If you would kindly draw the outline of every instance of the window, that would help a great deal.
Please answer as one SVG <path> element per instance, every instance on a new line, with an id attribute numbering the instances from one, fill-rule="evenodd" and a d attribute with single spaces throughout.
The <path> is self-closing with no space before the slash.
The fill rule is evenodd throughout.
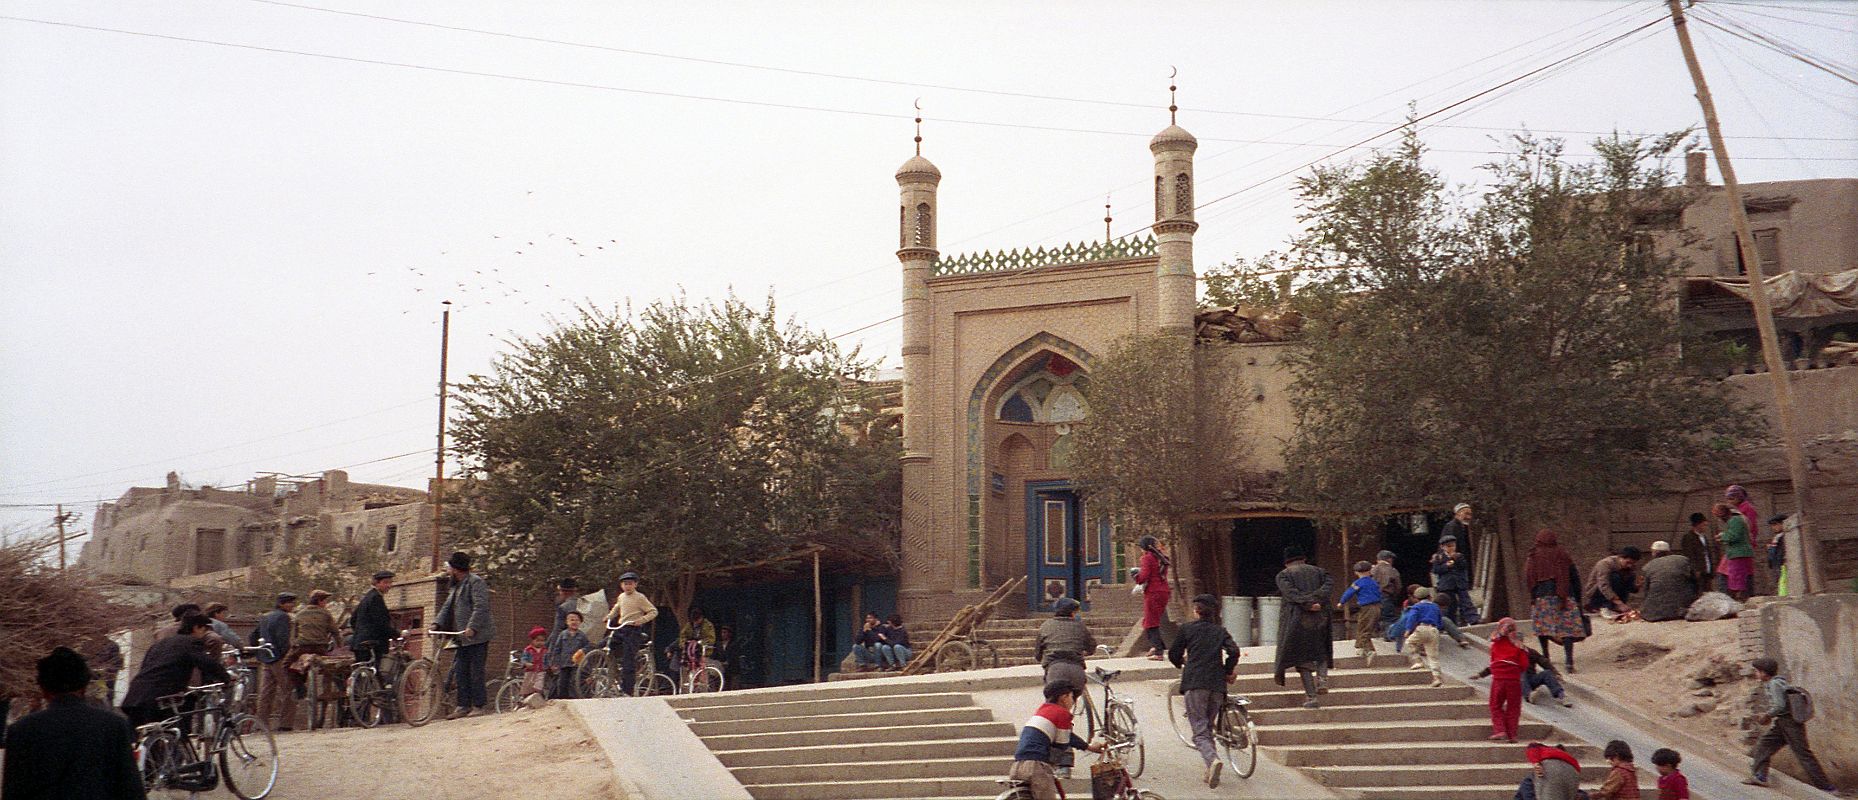
<path id="1" fill-rule="evenodd" d="M 1155 204 L 1155 220 L 1160 221 L 1164 216 L 1164 177 L 1157 175 L 1155 179 L 1154 206 Z"/>
<path id="2" fill-rule="evenodd" d="M 997 409 L 996 418 L 1008 422 L 1037 423 L 1068 423 L 1080 421 L 1088 416 L 1088 404 L 1081 391 L 1089 382 L 1074 363 L 1057 354 L 1048 354 L 1043 363 L 1034 365 L 1029 373 L 1005 393 Z"/>
<path id="3" fill-rule="evenodd" d="M 1182 172 L 1175 177 L 1175 217 L 1182 219 L 1191 218 L 1193 210 L 1192 183 L 1188 173 Z"/>
<path id="4" fill-rule="evenodd" d="M 928 247 L 933 246 L 934 235 L 932 214 L 930 204 L 922 203 L 916 207 L 916 221 L 914 235 L 914 247 Z"/>
<path id="5" fill-rule="evenodd" d="M 274 552 L 275 544 L 275 538 L 269 535 L 262 537 L 262 554 L 269 555 Z"/>
<path id="6" fill-rule="evenodd" d="M 907 208 L 901 204 L 899 207 L 899 248 L 908 247 L 908 241 Z"/>
<path id="7" fill-rule="evenodd" d="M 395 551 L 397 546 L 397 525 L 386 525 L 385 530 L 384 551 L 390 553 Z"/>
<path id="8" fill-rule="evenodd" d="M 1781 271 L 1780 230 L 1775 228 L 1753 230 L 1752 236 L 1763 274 L 1770 277 Z M 1737 275 L 1746 275 L 1748 271 L 1744 256 L 1733 235 L 1730 240 L 1731 248 L 1736 254 Z"/>
<path id="9" fill-rule="evenodd" d="M 195 552 L 195 574 L 202 574 L 219 571 L 225 568 L 225 529 L 196 529 Z"/>
<path id="10" fill-rule="evenodd" d="M 1044 515 L 1043 536 L 1044 559 L 1047 564 L 1057 565 L 1067 563 L 1067 549 L 1066 534 L 1068 510 L 1066 502 L 1059 500 L 1046 500 L 1043 504 Z"/>
<path id="11" fill-rule="evenodd" d="M 355 542 L 355 526 L 346 526 L 344 530 L 344 543 L 351 545 Z"/>

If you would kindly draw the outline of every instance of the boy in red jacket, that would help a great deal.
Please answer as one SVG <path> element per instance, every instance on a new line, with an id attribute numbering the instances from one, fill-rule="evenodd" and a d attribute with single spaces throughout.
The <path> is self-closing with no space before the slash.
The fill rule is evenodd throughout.
<path id="1" fill-rule="evenodd" d="M 1495 635 L 1491 641 L 1488 667 L 1476 677 L 1491 676 L 1489 706 L 1493 729 L 1490 740 L 1516 742 L 1520 719 L 1522 695 L 1521 677 L 1528 664 L 1528 657 L 1520 643 L 1516 623 L 1512 618 L 1506 617 L 1498 621 Z"/>

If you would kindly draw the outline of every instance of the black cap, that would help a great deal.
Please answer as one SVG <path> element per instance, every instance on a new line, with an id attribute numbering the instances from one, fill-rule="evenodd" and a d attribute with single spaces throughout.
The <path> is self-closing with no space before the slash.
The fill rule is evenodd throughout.
<path id="1" fill-rule="evenodd" d="M 1381 550 L 1377 555 L 1377 560 L 1383 560 L 1391 562 L 1396 560 L 1396 554 L 1388 550 Z"/>
<path id="2" fill-rule="evenodd" d="M 1082 606 L 1077 600 L 1069 597 L 1061 597 L 1053 603 L 1053 610 L 1054 616 L 1068 616 L 1077 611 Z"/>
<path id="3" fill-rule="evenodd" d="M 556 585 L 558 589 L 569 590 L 578 589 L 578 583 L 576 579 L 572 577 L 566 577 L 559 580 Z"/>
<path id="4" fill-rule="evenodd" d="M 284 592 L 280 592 L 276 597 L 276 604 L 280 605 L 285 603 L 294 601 L 298 599 L 297 595 L 291 592 L 286 591 Z"/>
<path id="5" fill-rule="evenodd" d="M 53 694 L 64 694 L 83 690 L 92 679 L 92 674 L 84 658 L 71 648 L 59 646 L 37 662 L 37 685 L 46 692 Z"/>
<path id="6" fill-rule="evenodd" d="M 628 572 L 622 574 L 619 579 L 622 582 L 630 580 L 631 581 L 640 581 L 640 576 L 635 572 L 628 571 Z"/>
<path id="7" fill-rule="evenodd" d="M 1456 543 L 1457 539 L 1455 535 L 1447 534 L 1440 537 L 1438 541 L 1440 545 L 1447 543 Z"/>
<path id="8" fill-rule="evenodd" d="M 371 579 L 374 581 L 378 581 L 393 578 L 397 576 L 394 572 L 386 570 L 375 572 Z"/>
<path id="9" fill-rule="evenodd" d="M 1304 560 L 1306 556 L 1302 549 L 1293 545 L 1285 548 L 1283 554 L 1283 559 L 1286 563 L 1299 560 Z"/>
<path id="10" fill-rule="evenodd" d="M 469 555 L 461 551 L 452 553 L 448 559 L 447 564 L 453 569 L 461 571 L 469 571 L 471 567 L 471 559 Z"/>

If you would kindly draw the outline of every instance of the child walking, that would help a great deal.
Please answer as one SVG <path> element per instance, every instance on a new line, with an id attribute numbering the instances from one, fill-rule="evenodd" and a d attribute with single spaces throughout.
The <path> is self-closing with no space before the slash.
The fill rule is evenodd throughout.
<path id="1" fill-rule="evenodd" d="M 1659 793 L 1658 800 L 1690 800 L 1687 777 L 1678 769 L 1682 757 L 1674 750 L 1667 748 L 1661 748 L 1653 752 L 1651 759 L 1659 774 L 1657 785 Z"/>
<path id="2" fill-rule="evenodd" d="M 1342 595 L 1339 604 L 1345 607 L 1352 598 L 1356 603 L 1355 614 L 1356 649 L 1358 654 L 1364 658 L 1367 666 L 1372 667 L 1375 654 L 1373 642 L 1376 632 L 1383 598 L 1381 583 L 1372 576 L 1373 566 L 1364 560 L 1353 565 L 1357 578 Z"/>
<path id="3" fill-rule="evenodd" d="M 1425 586 L 1414 589 L 1415 600 L 1406 610 L 1396 625 L 1407 634 L 1405 643 L 1412 663 L 1408 670 L 1430 669 L 1433 679 L 1431 686 L 1437 687 L 1442 685 L 1442 672 L 1437 660 L 1437 651 L 1442 614 L 1440 608 L 1430 600 L 1431 590 Z"/>
<path id="4" fill-rule="evenodd" d="M 1182 669 L 1180 685 L 1193 742 L 1204 762 L 1203 782 L 1208 788 L 1218 787 L 1223 762 L 1218 759 L 1212 736 L 1212 717 L 1223 707 L 1227 685 L 1233 682 L 1240 651 L 1232 637 L 1220 623 L 1218 598 L 1208 593 L 1193 597 L 1192 609 L 1196 619 L 1183 627 L 1168 651 L 1169 661 Z"/>
<path id="5" fill-rule="evenodd" d="M 1606 745 L 1603 754 L 1607 761 L 1612 765 L 1601 786 L 1592 795 L 1592 800 L 1641 800 L 1632 750 L 1628 744 L 1619 740 L 1612 740 Z"/>
<path id="6" fill-rule="evenodd" d="M 1516 624 L 1513 618 L 1505 617 L 1498 621 L 1495 634 L 1490 643 L 1489 664 L 1478 676 L 1490 675 L 1491 681 L 1489 707 L 1493 729 L 1490 740 L 1515 742 L 1520 720 L 1523 672 L 1529 661 L 1520 642 Z"/>
<path id="7" fill-rule="evenodd" d="M 574 699 L 577 694 L 576 672 L 578 666 L 585 654 L 592 646 L 586 634 L 580 630 L 584 617 L 579 611 L 571 611 L 566 615 L 564 628 L 558 632 L 549 644 L 545 662 L 555 684 L 549 695 L 555 699 Z"/>

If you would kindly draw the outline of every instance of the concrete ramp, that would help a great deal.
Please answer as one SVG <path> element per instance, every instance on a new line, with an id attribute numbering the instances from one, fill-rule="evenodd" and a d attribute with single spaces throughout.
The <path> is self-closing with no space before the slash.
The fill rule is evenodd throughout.
<path id="1" fill-rule="evenodd" d="M 716 800 L 753 800 L 752 796 L 717 759 L 665 699 L 656 697 L 560 701 L 578 716 L 604 750 L 624 797 L 630 800 L 688 800 L 692 798 L 710 798 Z"/>

